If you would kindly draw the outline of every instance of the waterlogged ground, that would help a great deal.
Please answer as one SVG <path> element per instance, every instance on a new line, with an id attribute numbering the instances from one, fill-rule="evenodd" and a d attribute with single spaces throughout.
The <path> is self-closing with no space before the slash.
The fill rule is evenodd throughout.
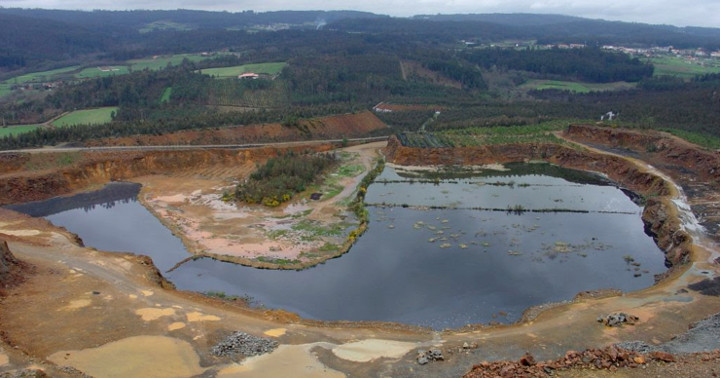
<path id="1" fill-rule="evenodd" d="M 457 327 L 473 323 L 508 323 L 518 320 L 526 308 L 544 303 L 568 300 L 580 291 L 613 288 L 630 291 L 653 285 L 653 275 L 664 271 L 662 253 L 644 233 L 639 208 L 628 196 L 602 178 L 545 165 L 520 165 L 508 170 L 484 170 L 473 173 L 464 172 L 461 179 L 446 173 L 401 170 L 389 167 L 368 190 L 366 200 L 369 204 L 370 227 L 348 254 L 310 269 L 299 271 L 277 271 L 256 269 L 205 258 L 187 262 L 165 276 L 180 289 L 221 293 L 251 298 L 256 305 L 289 310 L 309 318 L 328 320 L 382 320 L 430 326 L 437 329 Z M 98 194 L 85 199 L 79 197 L 56 200 L 69 202 L 51 206 L 59 212 L 47 218 L 80 235 L 88 245 L 105 250 L 129 251 L 150 255 L 163 272 L 190 255 L 176 238 L 134 198 L 135 193 L 119 199 L 117 188 L 134 184 L 114 184 L 109 202 L 98 201 Z"/>

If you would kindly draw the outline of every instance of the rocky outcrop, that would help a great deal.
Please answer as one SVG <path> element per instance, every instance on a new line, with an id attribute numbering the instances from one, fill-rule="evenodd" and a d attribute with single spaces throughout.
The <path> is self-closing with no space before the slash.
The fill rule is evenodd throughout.
<path id="1" fill-rule="evenodd" d="M 564 134 L 571 139 L 589 143 L 594 143 L 631 150 L 643 154 L 651 155 L 655 161 L 679 166 L 692 173 L 698 179 L 716 183 L 720 183 L 720 152 L 703 149 L 697 146 L 663 133 L 650 131 L 638 131 L 586 125 L 570 125 Z"/>
<path id="2" fill-rule="evenodd" d="M 683 264 L 689 261 L 693 242 L 691 237 L 683 228 L 675 212 L 674 206 L 670 204 L 668 198 L 649 198 L 646 203 L 642 216 L 643 221 L 645 225 L 645 232 L 653 238 L 658 247 L 665 251 L 666 262 L 666 266 L 670 267 Z"/>
<path id="3" fill-rule="evenodd" d="M 22 282 L 23 272 L 27 266 L 19 260 L 17 260 L 10 250 L 6 241 L 1 239 L 0 240 L 0 294 L 2 289 L 8 288 L 14 286 L 19 283 Z"/>
<path id="4" fill-rule="evenodd" d="M 603 370 L 616 371 L 620 367 L 637 368 L 654 361 L 669 363 L 677 361 L 672 354 L 661 352 L 653 352 L 646 354 L 614 346 L 610 346 L 602 349 L 589 349 L 580 352 L 574 351 L 567 351 L 565 356 L 553 361 L 542 361 L 538 362 L 528 353 L 517 362 L 509 361 L 484 362 L 473 367 L 471 371 L 464 375 L 465 378 L 506 377 L 549 377 L 565 370 L 572 369 L 589 372 L 593 370 Z"/>
<path id="5" fill-rule="evenodd" d="M 10 173 L 19 171 L 23 169 L 25 164 L 29 160 L 29 156 L 27 154 L 17 153 L 5 153 L 0 155 L 0 174 Z"/>

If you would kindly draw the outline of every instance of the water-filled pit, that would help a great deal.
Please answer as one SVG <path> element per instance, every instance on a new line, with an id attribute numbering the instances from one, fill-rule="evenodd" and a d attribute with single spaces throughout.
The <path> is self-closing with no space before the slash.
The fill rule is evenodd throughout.
<path id="1" fill-rule="evenodd" d="M 568 300 L 581 291 L 609 288 L 632 291 L 653 285 L 653 275 L 664 271 L 664 255 L 643 231 L 640 207 L 623 191 L 597 175 L 541 164 L 519 164 L 506 171 L 488 171 L 461 175 L 411 177 L 389 166 L 366 193 L 371 222 L 367 231 L 347 254 L 304 271 L 262 270 L 205 258 L 189 261 L 164 276 L 180 289 L 251 297 L 259 305 L 288 310 L 312 319 L 389 321 L 429 326 L 438 329 L 459 327 L 467 324 L 516 321 L 529 306 Z M 140 253 L 150 256 L 163 273 L 190 255 L 179 240 L 136 200 L 140 185 L 114 182 L 98 192 L 11 207 L 34 216 L 42 216 L 80 236 L 85 244 L 102 250 Z"/>

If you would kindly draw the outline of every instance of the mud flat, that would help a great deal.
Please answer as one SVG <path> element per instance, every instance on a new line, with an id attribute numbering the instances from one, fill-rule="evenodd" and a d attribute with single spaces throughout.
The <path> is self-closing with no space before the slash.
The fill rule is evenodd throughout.
<path id="1" fill-rule="evenodd" d="M 349 234 L 360 235 L 365 223 L 346 208 L 355 199 L 360 181 L 377 163 L 381 157 L 378 152 L 386 143 L 381 142 L 340 149 L 335 152 L 340 160 L 337 170 L 326 177 L 322 183 L 300 194 L 290 202 L 275 208 L 224 201 L 224 194 L 234 191 L 236 184 L 254 171 L 255 165 L 245 165 L 239 175 L 189 178 L 157 175 L 136 177 L 134 181 L 144 184 L 139 198 L 144 205 L 183 240 L 189 251 L 198 257 L 208 257 L 218 260 L 260 268 L 279 269 L 303 269 L 346 253 L 352 244 Z M 312 194 L 319 196 L 317 200 L 310 199 Z"/>

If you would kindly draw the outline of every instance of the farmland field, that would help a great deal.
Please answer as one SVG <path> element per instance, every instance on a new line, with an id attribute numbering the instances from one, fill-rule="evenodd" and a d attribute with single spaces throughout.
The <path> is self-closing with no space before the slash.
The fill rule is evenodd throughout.
<path id="1" fill-rule="evenodd" d="M 184 59 L 187 59 L 192 62 L 196 62 L 212 58 L 212 56 L 203 56 L 199 54 L 177 54 L 170 56 L 159 56 L 154 58 L 150 58 L 131 60 L 127 61 L 127 64 L 131 67 L 133 71 L 139 71 L 144 69 L 155 70 L 159 70 L 164 68 L 169 64 L 176 66 L 181 64 Z"/>
<path id="2" fill-rule="evenodd" d="M 259 63 L 228 67 L 214 68 L 201 70 L 202 74 L 223 78 L 237 77 L 239 75 L 250 72 L 274 75 L 278 74 L 284 68 L 286 64 L 285 62 L 273 62 L 271 63 Z"/>
<path id="3" fill-rule="evenodd" d="M 52 122 L 52 125 L 58 127 L 63 127 L 75 125 L 98 124 L 103 124 L 112 121 L 111 114 L 117 111 L 118 107 L 105 107 L 103 108 L 79 110 L 72 112 Z"/>
<path id="4" fill-rule="evenodd" d="M 75 74 L 75 78 L 82 79 L 89 78 L 104 77 L 116 75 L 121 75 L 129 73 L 128 66 L 116 65 L 114 66 L 110 66 L 106 68 L 96 67 L 91 67 L 83 69 L 79 73 Z"/>
<path id="5" fill-rule="evenodd" d="M 24 125 L 5 127 L 0 127 L 0 138 L 7 136 L 17 135 L 29 132 L 41 127 L 43 125 L 35 124 L 33 125 Z"/>
<path id="6" fill-rule="evenodd" d="M 720 60 L 702 59 L 701 61 L 705 65 L 701 65 L 697 62 L 692 62 L 685 58 L 667 57 L 659 57 L 651 58 L 650 61 L 655 67 L 654 76 L 675 76 L 683 78 L 691 78 L 698 75 L 716 73 L 720 73 Z"/>
<path id="7" fill-rule="evenodd" d="M 608 91 L 633 88 L 636 84 L 632 83 L 623 82 L 607 83 L 588 83 L 564 81 L 542 80 L 531 80 L 521 86 L 521 88 L 532 90 L 533 89 L 539 90 L 550 89 L 568 90 L 572 92 L 581 93 L 587 93 L 593 91 Z"/>
<path id="8" fill-rule="evenodd" d="M 39 82 L 53 80 L 54 76 L 76 70 L 81 66 L 70 66 L 52 70 L 30 73 L 14 77 L 5 81 L 1 83 L 10 85 L 15 84 L 20 84 L 30 82 Z"/>

